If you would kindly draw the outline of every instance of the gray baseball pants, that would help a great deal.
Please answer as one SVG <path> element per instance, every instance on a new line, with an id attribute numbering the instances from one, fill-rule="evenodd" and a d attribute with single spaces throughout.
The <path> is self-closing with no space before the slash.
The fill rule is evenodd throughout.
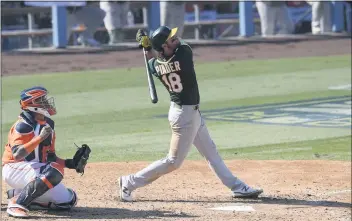
<path id="1" fill-rule="evenodd" d="M 218 154 L 216 146 L 210 136 L 204 120 L 195 105 L 184 105 L 181 107 L 175 103 L 171 103 L 169 111 L 168 118 L 172 131 L 169 153 L 165 158 L 156 161 L 134 174 L 122 177 L 125 188 L 126 187 L 131 191 L 147 185 L 151 183 L 160 177 L 177 169 L 181 166 L 189 151 L 193 143 L 199 152 L 207 161 L 210 167 L 221 181 L 226 186 L 230 189 L 235 189 L 243 182 L 233 175 L 224 162 L 219 154 Z"/>

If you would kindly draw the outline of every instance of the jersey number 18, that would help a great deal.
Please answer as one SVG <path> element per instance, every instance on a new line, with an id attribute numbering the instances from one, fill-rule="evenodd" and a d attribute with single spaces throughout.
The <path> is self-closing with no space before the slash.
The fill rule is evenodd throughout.
<path id="1" fill-rule="evenodd" d="M 164 82 L 168 87 L 169 91 L 174 91 L 172 92 L 180 93 L 183 89 L 182 82 L 181 84 L 181 79 L 179 75 L 175 73 L 169 73 L 171 74 L 164 75 L 163 74 L 162 79 Z"/>

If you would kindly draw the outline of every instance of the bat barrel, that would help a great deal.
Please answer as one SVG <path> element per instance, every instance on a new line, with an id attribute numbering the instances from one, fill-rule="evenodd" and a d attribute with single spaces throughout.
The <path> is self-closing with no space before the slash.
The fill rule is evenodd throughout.
<path id="1" fill-rule="evenodd" d="M 147 53 L 143 47 L 144 60 L 146 68 L 146 72 L 148 81 L 148 85 L 150 94 L 151 102 L 155 104 L 156 103 L 158 102 L 158 99 L 154 82 L 153 78 L 150 71 L 147 59 L 146 53 Z"/>

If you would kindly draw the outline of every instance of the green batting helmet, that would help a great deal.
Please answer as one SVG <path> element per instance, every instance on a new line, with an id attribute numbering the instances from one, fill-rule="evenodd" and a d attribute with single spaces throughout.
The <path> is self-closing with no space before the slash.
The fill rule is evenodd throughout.
<path id="1" fill-rule="evenodd" d="M 153 32 L 151 38 L 152 47 L 157 51 L 162 51 L 162 45 L 170 38 L 174 36 L 177 32 L 177 28 L 170 29 L 169 27 L 165 26 L 161 26 Z"/>

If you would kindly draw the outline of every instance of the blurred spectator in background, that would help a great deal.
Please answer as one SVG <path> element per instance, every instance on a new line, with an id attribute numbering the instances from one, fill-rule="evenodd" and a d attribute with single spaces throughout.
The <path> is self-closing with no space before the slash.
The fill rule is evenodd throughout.
<path id="1" fill-rule="evenodd" d="M 21 8 L 25 6 L 24 1 L 1 1 L 1 7 L 4 8 Z"/>
<path id="2" fill-rule="evenodd" d="M 41 12 L 37 14 L 34 14 L 34 19 L 35 23 L 38 27 L 36 28 L 41 29 L 48 28 L 52 28 L 52 19 L 51 12 Z"/>
<path id="3" fill-rule="evenodd" d="M 27 15 L 10 15 L 8 16 L 1 16 L 1 29 L 3 30 L 7 30 L 8 27 L 20 25 L 27 25 L 26 18 L 27 20 Z M 1 1 L 1 6 L 2 10 L 6 10 L 6 8 L 22 8 L 25 6 L 23 1 Z"/>
<path id="4" fill-rule="evenodd" d="M 256 0 L 256 6 L 260 17 L 261 25 L 261 30 L 262 36 L 269 36 L 277 34 L 292 34 L 294 31 L 294 24 L 289 14 L 286 3 L 283 1 L 272 1 Z"/>
<path id="5" fill-rule="evenodd" d="M 312 30 L 312 34 L 320 34 L 330 32 L 332 31 L 331 10 L 331 2 L 329 1 L 318 1 L 316 0 L 312 1 L 310 0 L 306 2 L 312 6 L 312 20 L 311 24 Z"/>
<path id="6" fill-rule="evenodd" d="M 160 20 L 161 26 L 167 26 L 171 28 L 178 27 L 177 35 L 181 38 L 183 33 L 184 27 L 185 7 L 185 2 L 181 1 L 172 1 L 168 0 L 166 1 L 161 1 L 160 4 Z"/>
<path id="7" fill-rule="evenodd" d="M 101 25 L 103 21 L 105 15 L 104 11 L 100 9 L 98 2 L 91 2 L 89 0 L 85 6 L 73 6 L 67 7 L 67 35 L 69 39 L 72 29 L 74 25 L 80 24 L 84 24 L 86 30 L 82 33 L 78 39 L 79 43 L 85 46 L 98 46 L 101 44 L 94 39 L 94 34 Z"/>
<path id="8" fill-rule="evenodd" d="M 117 1 L 111 0 L 113 1 L 100 1 L 100 8 L 105 11 L 104 24 L 106 29 L 107 29 L 109 36 L 109 44 L 115 44 L 121 42 L 123 42 L 124 38 L 124 33 L 122 29 L 126 24 L 127 26 L 127 17 L 129 10 L 129 2 L 125 1 Z"/>

